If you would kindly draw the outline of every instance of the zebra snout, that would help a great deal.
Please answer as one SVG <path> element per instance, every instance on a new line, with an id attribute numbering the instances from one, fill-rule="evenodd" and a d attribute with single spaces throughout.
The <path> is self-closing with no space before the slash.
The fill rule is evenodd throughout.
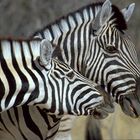
<path id="1" fill-rule="evenodd" d="M 136 84 L 136 95 L 138 99 L 138 100 L 140 104 L 140 76 L 138 79 L 137 77 Z"/>
<path id="2" fill-rule="evenodd" d="M 133 94 L 123 95 L 121 96 L 119 102 L 122 109 L 125 114 L 133 118 L 138 118 L 140 115 L 140 102 L 139 102 L 135 93 L 131 93 Z"/>
<path id="3" fill-rule="evenodd" d="M 113 113 L 114 111 L 114 106 L 113 101 L 114 103 L 112 96 L 111 96 L 106 92 L 104 92 L 106 91 L 102 89 L 101 86 L 96 86 L 96 90 L 97 88 L 98 90 L 102 95 L 104 99 L 104 103 L 103 103 L 101 107 L 100 105 L 100 109 L 105 111 L 109 113 Z"/>

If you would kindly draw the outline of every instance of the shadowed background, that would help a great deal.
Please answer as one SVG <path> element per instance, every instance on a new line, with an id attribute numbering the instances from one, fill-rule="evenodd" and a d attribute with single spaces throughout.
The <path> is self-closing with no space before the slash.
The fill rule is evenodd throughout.
<path id="1" fill-rule="evenodd" d="M 13 1 L 9 0 L 0 0 L 0 36 L 7 36 L 24 37 L 28 37 L 32 33 L 38 29 L 39 29 L 52 22 L 62 16 L 74 11 L 75 10 L 81 7 L 91 3 L 94 2 L 98 2 L 99 0 L 48 0 L 15 0 Z M 135 4 L 136 2 L 136 7 L 132 16 L 128 24 L 128 27 L 130 35 L 131 35 L 134 42 L 136 44 L 139 57 L 140 59 L 140 49 L 138 47 L 139 42 L 140 38 L 139 28 L 140 22 L 139 10 L 140 6 L 140 1 L 138 0 L 111 0 L 112 3 L 117 5 L 121 9 L 125 7 L 129 4 L 134 2 Z"/>
<path id="2" fill-rule="evenodd" d="M 0 0 L 0 36 L 22 37 L 27 37 L 31 35 L 32 33 L 57 19 L 62 16 L 74 11 L 75 10 L 81 7 L 91 3 L 93 2 L 97 2 L 100 0 L 13 0 L 15 1 L 9 0 Z M 136 5 L 133 15 L 128 23 L 128 31 L 136 47 L 139 59 L 140 61 L 140 45 L 139 47 L 140 37 L 139 29 L 140 23 L 140 0 L 111 0 L 112 3 L 115 4 L 121 9 L 134 2 Z M 81 139 L 80 140 L 84 139 L 82 135 L 84 132 L 85 127 L 83 127 L 85 121 L 85 117 L 84 117 L 80 119 L 76 125 L 75 129 L 73 131 L 73 135 L 75 136 L 75 140 Z M 78 132 L 80 132 L 79 135 L 82 137 L 78 137 Z M 82 128 L 81 130 L 78 128 Z M 77 133 L 77 129 L 79 130 Z"/>

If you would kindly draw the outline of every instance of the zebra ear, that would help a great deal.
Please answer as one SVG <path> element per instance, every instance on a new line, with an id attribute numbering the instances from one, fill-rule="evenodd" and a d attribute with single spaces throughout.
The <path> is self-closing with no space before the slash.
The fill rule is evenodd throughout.
<path id="1" fill-rule="evenodd" d="M 96 16 L 94 21 L 93 24 L 93 29 L 97 31 L 98 30 L 99 30 L 102 25 L 110 18 L 112 9 L 111 5 L 112 5 L 110 1 L 111 0 L 106 0 L 103 4 L 100 11 L 98 12 L 97 16 Z"/>
<path id="2" fill-rule="evenodd" d="M 46 69 L 50 69 L 51 67 L 51 63 L 50 63 L 52 56 L 53 50 L 54 50 L 52 46 L 51 42 L 47 41 L 49 40 L 44 39 L 44 41 L 43 39 L 41 43 L 40 54 L 40 61 L 41 65 L 45 65 L 44 66 L 48 68 Z"/>
<path id="3" fill-rule="evenodd" d="M 106 0 L 102 6 L 100 16 L 100 24 L 101 26 L 110 18 L 112 9 L 111 5 L 112 5 L 110 1 L 111 0 Z"/>
<path id="4" fill-rule="evenodd" d="M 128 7 L 127 7 L 121 10 L 122 13 L 127 23 L 129 21 L 130 17 L 131 17 L 135 7 L 135 3 L 130 4 Z"/>

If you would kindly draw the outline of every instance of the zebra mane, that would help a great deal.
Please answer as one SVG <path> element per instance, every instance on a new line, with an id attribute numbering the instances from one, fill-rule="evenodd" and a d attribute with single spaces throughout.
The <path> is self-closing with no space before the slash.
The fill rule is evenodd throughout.
<path id="1" fill-rule="evenodd" d="M 40 41 L 41 43 L 42 39 L 40 38 L 30 38 L 32 37 L 26 38 L 23 37 L 19 38 L 21 37 L 16 38 L 9 36 L 5 37 L 0 37 L 0 43 L 4 41 L 6 41 L 11 42 L 11 43 L 15 41 L 15 42 L 19 42 L 19 43 L 24 42 L 31 43 L 29 42 Z M 57 58 L 55 57 L 60 55 L 58 54 L 61 54 L 60 46 L 59 48 L 58 45 L 54 44 L 52 44 L 52 47 L 54 47 L 54 50 L 52 54 L 52 58 Z"/>
<path id="2" fill-rule="evenodd" d="M 92 3 L 88 5 L 84 6 L 83 7 L 79 9 L 69 13 L 64 16 L 63 16 L 48 24 L 42 28 L 37 30 L 37 31 L 32 34 L 31 35 L 30 37 L 32 38 L 33 37 L 39 32 L 46 30 L 44 29 L 50 29 L 51 31 L 51 26 L 57 24 L 58 24 L 62 21 L 60 20 L 67 20 L 69 16 L 75 17 L 75 13 L 79 13 L 79 14 L 83 12 L 84 8 L 85 9 L 89 10 L 87 9 L 92 8 L 93 12 L 96 10 L 95 7 L 101 7 L 103 4 L 103 2 L 95 2 L 97 3 Z M 112 19 L 116 19 L 114 22 L 116 26 L 117 29 L 121 31 L 124 30 L 128 29 L 127 28 L 127 25 L 123 15 L 121 11 L 120 12 L 119 8 L 114 5 L 112 5 L 112 12 L 114 13 L 112 17 L 110 18 Z"/>
<path id="3" fill-rule="evenodd" d="M 0 36 L 0 41 L 11 41 L 9 42 L 14 41 L 18 41 L 19 42 L 24 41 L 28 42 L 33 41 L 41 41 L 43 39 L 38 38 L 34 38 L 28 37 L 30 38 L 19 37 L 17 38 L 9 36 Z"/>
<path id="4" fill-rule="evenodd" d="M 111 19 L 115 19 L 114 22 L 116 28 L 120 31 L 126 30 L 127 28 L 127 24 L 125 19 L 122 13 L 119 9 L 119 8 L 114 5 L 112 5 L 112 9 L 113 15 L 111 18 Z"/>

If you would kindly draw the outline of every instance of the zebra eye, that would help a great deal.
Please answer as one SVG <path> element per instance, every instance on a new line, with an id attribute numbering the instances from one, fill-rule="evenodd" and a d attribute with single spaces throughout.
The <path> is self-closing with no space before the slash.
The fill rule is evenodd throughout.
<path id="1" fill-rule="evenodd" d="M 117 48 L 115 46 L 109 45 L 107 46 L 106 47 L 106 51 L 110 53 L 114 53 L 118 52 Z"/>
<path id="2" fill-rule="evenodd" d="M 74 76 L 74 72 L 70 72 L 67 74 L 67 78 L 68 76 L 71 80 Z"/>

